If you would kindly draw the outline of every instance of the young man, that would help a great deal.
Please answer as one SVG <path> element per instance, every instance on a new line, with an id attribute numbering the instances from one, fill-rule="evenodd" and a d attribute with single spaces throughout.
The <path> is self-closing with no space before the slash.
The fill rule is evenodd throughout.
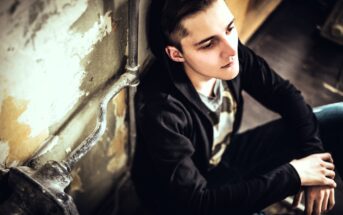
<path id="1" fill-rule="evenodd" d="M 224 0 L 152 0 L 149 16 L 148 36 L 151 49 L 156 58 L 142 79 L 136 97 L 137 146 L 132 171 L 132 175 L 137 191 L 149 213 L 155 214 L 252 214 L 290 195 L 294 195 L 303 189 L 306 194 L 306 214 L 316 214 L 331 209 L 335 203 L 334 193 L 335 181 L 334 165 L 331 154 L 323 152 L 322 141 L 327 149 L 341 151 L 343 136 L 337 131 L 343 127 L 343 105 L 339 104 L 324 108 L 318 113 L 318 120 L 295 87 L 276 74 L 265 61 L 239 42 L 233 16 Z M 280 114 L 282 118 L 241 134 L 237 133 L 241 122 L 243 105 L 242 90 L 244 90 L 266 107 Z M 342 171 L 342 158 L 333 153 L 338 170 Z"/>

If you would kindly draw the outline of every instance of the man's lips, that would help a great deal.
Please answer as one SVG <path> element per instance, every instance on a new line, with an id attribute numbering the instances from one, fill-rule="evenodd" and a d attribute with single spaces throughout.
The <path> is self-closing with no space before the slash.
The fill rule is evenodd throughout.
<path id="1" fill-rule="evenodd" d="M 231 67 L 234 63 L 234 61 L 230 61 L 229 63 L 221 67 L 222 68 L 224 69 L 227 68 Z"/>

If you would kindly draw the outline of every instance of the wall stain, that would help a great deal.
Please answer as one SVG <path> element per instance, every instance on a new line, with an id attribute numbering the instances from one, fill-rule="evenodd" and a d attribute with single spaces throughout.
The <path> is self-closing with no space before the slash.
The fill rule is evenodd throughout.
<path id="1" fill-rule="evenodd" d="M 126 152 L 125 147 L 128 141 L 128 129 L 125 121 L 126 111 L 127 106 L 126 103 L 126 91 L 122 90 L 112 101 L 114 105 L 114 114 L 116 122 L 115 127 L 114 137 L 111 142 L 107 152 L 107 156 L 111 158 L 107 165 L 107 171 L 114 173 L 124 166 L 127 160 L 127 156 Z"/>
<path id="2" fill-rule="evenodd" d="M 99 21 L 100 15 L 99 13 L 103 11 L 101 11 L 101 6 L 99 5 L 100 1 L 88 1 L 86 10 L 85 10 L 73 24 L 71 24 L 70 29 L 72 31 L 80 33 L 85 33 L 93 26 L 95 22 Z"/>
<path id="3" fill-rule="evenodd" d="M 116 156 L 125 153 L 125 144 L 127 143 L 128 137 L 128 131 L 126 126 L 124 125 L 126 124 L 116 124 L 116 131 L 114 135 L 114 137 L 108 149 L 107 155 L 108 157 L 112 156 Z"/>
<path id="4" fill-rule="evenodd" d="M 11 6 L 8 11 L 10 15 L 11 13 L 11 15 L 14 14 L 16 12 L 18 5 L 19 7 L 20 1 L 18 0 L 16 0 Z"/>
<path id="5" fill-rule="evenodd" d="M 82 83 L 79 90 L 88 91 L 92 91 L 96 89 L 98 85 L 104 83 L 112 76 L 114 71 L 118 64 L 118 61 L 115 56 L 117 56 L 112 52 L 115 50 L 114 33 L 113 31 L 105 36 L 99 41 L 92 46 L 92 51 L 85 56 L 79 63 L 85 68 L 86 73 Z M 103 75 L 99 75 L 99 70 Z"/>
<path id="6" fill-rule="evenodd" d="M 126 90 L 121 90 L 115 97 L 112 101 L 112 102 L 114 105 L 114 115 L 117 117 L 125 117 L 127 105 L 126 104 Z"/>
<path id="7" fill-rule="evenodd" d="M 128 135 L 128 130 L 125 121 L 126 110 L 127 106 L 126 105 L 126 90 L 122 90 L 114 97 L 112 101 L 113 105 L 113 111 L 115 119 L 115 131 L 113 137 L 113 138 L 108 149 L 108 151 L 107 156 L 111 156 L 120 154 L 125 153 L 124 148 L 125 144 L 127 143 Z"/>
<path id="8" fill-rule="evenodd" d="M 29 23 L 27 24 L 31 25 L 37 18 L 40 12 L 41 13 L 43 11 L 44 7 L 45 6 L 43 1 L 36 0 L 30 7 L 29 12 Z"/>
<path id="9" fill-rule="evenodd" d="M 9 153 L 4 165 L 7 166 L 11 166 L 16 164 L 20 164 L 27 160 L 41 145 L 46 138 L 47 138 L 49 134 L 48 130 L 42 132 L 38 135 L 34 137 L 30 137 L 31 129 L 29 125 L 19 122 L 18 120 L 22 113 L 26 111 L 28 102 L 26 101 L 16 100 L 15 98 L 8 96 L 3 100 L 0 111 L 0 138 L 3 142 L 7 142 L 9 146 Z"/>
<path id="10" fill-rule="evenodd" d="M 80 166 L 79 168 L 72 170 L 71 175 L 73 179 L 68 189 L 68 193 L 72 196 L 75 196 L 77 192 L 82 192 L 84 191 L 82 186 L 83 186 L 81 178 L 79 174 L 81 170 Z"/>
<path id="11" fill-rule="evenodd" d="M 121 169 L 126 165 L 127 159 L 127 155 L 125 154 L 121 154 L 121 155 L 114 157 L 108 162 L 107 167 L 107 171 L 113 174 L 114 173 L 118 172 Z"/>
<path id="12" fill-rule="evenodd" d="M 57 9 L 56 7 L 52 10 L 45 12 L 43 12 L 46 6 L 44 2 L 42 1 L 36 1 L 30 6 L 29 11 L 28 24 L 29 25 L 25 26 L 23 36 L 25 37 L 30 31 L 30 35 L 28 39 L 26 40 L 25 45 L 26 47 L 31 41 L 33 45 L 34 47 L 34 41 L 38 32 L 41 30 L 51 16 L 59 15 L 60 13 Z M 29 30 L 29 26 L 30 27 L 33 26 L 32 29 Z M 46 3 L 49 4 L 49 2 Z"/>

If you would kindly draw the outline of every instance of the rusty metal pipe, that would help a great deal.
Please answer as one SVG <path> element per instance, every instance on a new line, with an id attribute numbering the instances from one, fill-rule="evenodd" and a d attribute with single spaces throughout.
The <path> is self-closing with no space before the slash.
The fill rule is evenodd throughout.
<path id="1" fill-rule="evenodd" d="M 106 129 L 107 123 L 106 117 L 107 115 L 107 108 L 108 104 L 112 98 L 120 92 L 123 88 L 130 86 L 135 86 L 137 83 L 137 76 L 133 73 L 127 72 L 122 74 L 115 84 L 111 87 L 109 91 L 100 104 L 100 108 L 97 120 L 96 128 L 93 131 L 76 149 L 74 149 L 62 163 L 68 169 L 69 173 L 76 163 L 89 152 L 92 147 L 97 143 L 100 138 L 104 133 Z"/>
<path id="2" fill-rule="evenodd" d="M 138 57 L 138 41 L 139 37 L 138 33 L 139 27 L 139 16 L 140 0 L 129 0 L 129 24 L 128 22 L 129 30 L 129 40 L 128 47 L 129 53 L 128 57 L 127 70 L 133 73 L 137 76 L 139 72 Z M 129 134 L 128 153 L 129 157 L 128 161 L 128 165 L 130 167 L 134 151 L 136 139 L 136 130 L 135 115 L 134 100 L 134 96 L 136 92 L 136 87 L 132 87 L 128 89 L 128 93 L 129 123 Z M 136 84 L 139 85 L 138 77 Z"/>
<path id="3" fill-rule="evenodd" d="M 139 16 L 139 5 L 140 1 L 138 0 L 129 0 L 129 21 L 128 25 L 129 29 L 129 33 L 128 54 L 128 62 L 127 66 L 130 68 L 136 68 L 138 65 L 138 36 Z M 132 72 L 138 72 L 138 67 L 137 69 Z"/>
<path id="4" fill-rule="evenodd" d="M 126 73 L 122 74 L 118 81 L 113 85 L 109 91 L 109 93 L 105 96 L 100 105 L 100 110 L 96 127 L 92 133 L 62 162 L 66 167 L 70 171 L 74 167 L 75 163 L 79 161 L 97 142 L 104 133 L 107 125 L 106 117 L 107 107 L 110 100 L 116 95 L 124 88 L 129 86 L 134 87 L 139 84 L 138 77 L 139 66 L 138 63 L 138 37 L 139 15 L 139 0 L 129 0 L 129 39 L 128 46 L 129 54 L 127 63 L 126 68 Z M 129 104 L 130 112 L 129 110 L 130 118 L 130 133 L 130 137 L 131 147 L 135 139 L 134 116 L 133 103 L 133 99 L 134 91 L 129 93 L 130 106 Z"/>

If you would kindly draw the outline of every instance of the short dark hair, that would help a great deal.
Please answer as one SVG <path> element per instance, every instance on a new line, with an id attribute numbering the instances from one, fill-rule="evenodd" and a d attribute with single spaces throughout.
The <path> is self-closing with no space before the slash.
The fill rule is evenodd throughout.
<path id="1" fill-rule="evenodd" d="M 148 18 L 147 22 L 148 26 L 148 39 L 149 45 L 153 53 L 156 55 L 154 48 L 155 44 L 157 41 L 157 37 L 161 37 L 159 39 L 162 43 L 160 48 L 164 49 L 165 45 L 171 45 L 177 47 L 181 52 L 182 50 L 180 40 L 184 37 L 188 35 L 187 29 L 182 26 L 182 20 L 198 12 L 206 10 L 211 4 L 218 0 L 151 0 L 151 4 L 148 13 Z"/>

